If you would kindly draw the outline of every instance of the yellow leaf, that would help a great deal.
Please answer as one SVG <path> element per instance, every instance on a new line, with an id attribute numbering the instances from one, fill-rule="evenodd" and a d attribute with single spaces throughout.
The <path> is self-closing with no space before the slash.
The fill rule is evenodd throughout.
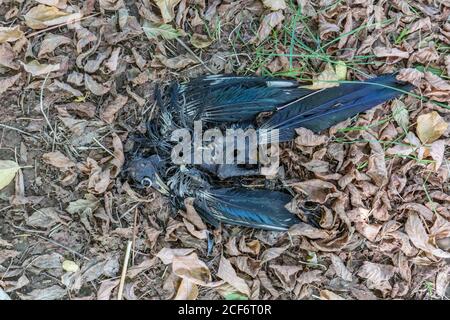
<path id="1" fill-rule="evenodd" d="M 264 6 L 272 10 L 273 11 L 282 10 L 286 9 L 287 6 L 286 5 L 285 0 L 262 0 Z"/>
<path id="2" fill-rule="evenodd" d="M 14 26 L 16 27 L 0 27 L 0 44 L 2 43 L 9 42 L 13 42 L 23 37 L 23 32 L 21 31 L 19 26 Z"/>
<path id="3" fill-rule="evenodd" d="M 20 167 L 15 161 L 7 160 L 0 160 L 0 190 L 1 190 L 9 184 L 14 178 L 17 172 L 20 168 Z"/>
<path id="4" fill-rule="evenodd" d="M 345 63 L 346 62 L 340 61 L 339 60 L 335 66 L 335 72 L 339 80 L 346 80 L 347 74 L 347 67 Z"/>
<path id="5" fill-rule="evenodd" d="M 73 261 L 69 260 L 64 260 L 62 264 L 63 271 L 64 270 L 68 272 L 77 272 L 79 270 L 79 266 Z"/>
<path id="6" fill-rule="evenodd" d="M 438 139 L 447 129 L 448 125 L 440 115 L 436 111 L 432 111 L 432 112 L 418 116 L 417 120 L 417 124 L 416 131 L 418 136 L 422 143 L 426 144 L 427 143 L 431 143 Z"/>
<path id="7" fill-rule="evenodd" d="M 52 26 L 70 22 L 71 21 L 80 19 L 82 16 L 82 14 L 78 12 L 70 14 L 60 10 L 56 7 L 48 6 L 40 4 L 34 7 L 27 12 L 24 17 L 26 23 L 30 28 L 35 29 L 43 29 Z"/>
<path id="8" fill-rule="evenodd" d="M 163 18 L 164 23 L 167 23 L 173 20 L 175 16 L 175 12 L 174 7 L 182 0 L 153 0 L 153 1 L 159 8 L 161 12 L 161 14 Z"/>
<path id="9" fill-rule="evenodd" d="M 302 86 L 305 88 L 314 90 L 328 88 L 334 87 L 339 85 L 338 80 L 339 80 L 338 76 L 335 71 L 331 64 L 327 64 L 325 68 L 319 76 L 313 80 L 313 84 L 312 85 Z"/>
<path id="10" fill-rule="evenodd" d="M 196 48 L 200 49 L 208 47 L 213 42 L 212 40 L 208 38 L 208 36 L 195 33 L 194 33 L 191 38 L 190 41 L 192 45 Z"/>
<path id="11" fill-rule="evenodd" d="M 198 287 L 196 284 L 185 278 L 182 278 L 182 280 L 178 288 L 177 293 L 174 299 L 175 300 L 196 300 L 198 296 L 199 292 Z"/>

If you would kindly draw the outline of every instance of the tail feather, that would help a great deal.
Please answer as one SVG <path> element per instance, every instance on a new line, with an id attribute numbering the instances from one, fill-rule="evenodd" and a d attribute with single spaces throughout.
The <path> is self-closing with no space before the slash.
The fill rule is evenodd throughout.
<path id="1" fill-rule="evenodd" d="M 209 222 L 215 225 L 219 222 L 247 227 L 278 231 L 286 230 L 293 225 L 302 221 L 284 207 L 293 199 L 289 195 L 281 192 L 254 189 L 234 188 L 222 188 L 208 191 L 208 196 L 197 198 L 194 204 L 201 215 Z"/>
<path id="2" fill-rule="evenodd" d="M 310 94 L 303 99 L 301 98 L 296 102 L 291 102 L 286 108 L 282 108 L 264 123 L 260 127 L 260 129 L 271 130 L 278 129 L 278 137 L 280 142 L 293 139 L 295 135 L 295 129 L 299 127 L 304 127 L 316 132 L 326 129 L 346 119 L 391 99 L 395 98 L 412 89 L 411 85 L 398 82 L 393 74 L 378 77 L 367 81 L 354 83 L 345 83 L 340 86 L 318 91 L 314 94 Z"/>

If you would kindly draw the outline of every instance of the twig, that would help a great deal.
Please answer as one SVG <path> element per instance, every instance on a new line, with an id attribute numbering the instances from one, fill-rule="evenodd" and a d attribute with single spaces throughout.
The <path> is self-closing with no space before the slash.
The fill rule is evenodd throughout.
<path id="1" fill-rule="evenodd" d="M 132 246 L 132 241 L 128 241 L 127 247 L 126 249 L 125 256 L 123 264 L 122 272 L 119 285 L 118 294 L 118 300 L 122 300 L 123 296 L 123 292 L 128 265 L 131 250 Z"/>
<path id="2" fill-rule="evenodd" d="M 195 54 L 182 40 L 178 38 L 175 39 L 179 42 L 180 46 L 181 45 L 193 56 L 195 57 L 197 61 L 201 63 L 210 73 L 214 73 L 205 63 L 202 59 Z"/>
<path id="3" fill-rule="evenodd" d="M 85 256 L 84 255 L 79 253 L 73 249 L 59 243 L 53 240 L 43 236 L 36 234 L 42 231 L 38 231 L 30 230 L 16 226 L 12 224 L 13 227 L 24 232 L 26 232 L 30 233 L 31 236 L 34 236 L 41 239 L 51 243 L 64 249 L 85 260 L 89 261 L 90 259 Z"/>
<path id="4" fill-rule="evenodd" d="M 19 129 L 14 127 L 3 124 L 0 123 L 0 127 L 4 127 L 2 128 L 13 130 L 26 135 L 30 136 L 35 137 L 34 135 Z"/>
<path id="5" fill-rule="evenodd" d="M 46 77 L 45 78 L 41 87 L 40 94 L 40 109 L 45 119 L 53 134 L 54 134 L 54 131 L 50 122 L 44 110 L 43 93 L 45 85 L 48 79 L 50 73 L 47 73 Z"/>
<path id="6" fill-rule="evenodd" d="M 115 158 L 116 158 L 116 157 L 113 152 L 112 152 L 103 145 L 94 137 L 93 136 L 93 140 L 104 150 L 109 154 Z"/>

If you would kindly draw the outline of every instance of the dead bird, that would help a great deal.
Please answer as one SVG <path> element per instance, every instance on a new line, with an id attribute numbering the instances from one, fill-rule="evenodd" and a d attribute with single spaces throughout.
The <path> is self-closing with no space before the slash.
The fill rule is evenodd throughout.
<path id="1" fill-rule="evenodd" d="M 263 189 L 250 189 L 239 186 L 230 187 L 214 180 L 214 176 L 220 176 L 221 165 L 211 166 L 187 164 L 172 165 L 170 158 L 174 143 L 171 138 L 171 134 L 174 130 L 182 128 L 193 131 L 195 121 L 202 120 L 206 127 L 217 126 L 224 128 L 234 125 L 245 127 L 254 127 L 259 137 L 276 130 L 278 143 L 294 139 L 296 128 L 305 127 L 315 132 L 319 132 L 384 102 L 397 97 L 411 90 L 411 85 L 397 81 L 394 74 L 387 74 L 364 81 L 347 82 L 335 87 L 315 91 L 299 87 L 297 81 L 258 77 L 245 77 L 226 75 L 217 75 L 201 77 L 184 84 L 173 82 L 164 91 L 157 90 L 156 97 L 160 109 L 157 117 L 148 122 L 148 135 L 137 140 L 137 153 L 127 161 L 127 172 L 137 186 L 154 188 L 164 194 L 179 200 L 188 197 L 194 197 L 194 207 L 206 221 L 215 226 L 221 222 L 255 228 L 282 231 L 301 221 L 284 207 L 293 199 L 288 193 Z M 258 174 L 258 171 L 250 171 L 230 165 L 225 165 L 227 170 L 222 179 L 226 179 Z M 258 124 L 256 120 L 259 114 L 266 112 L 273 113 L 269 118 Z M 306 211 L 311 223 L 317 220 L 317 213 Z"/>

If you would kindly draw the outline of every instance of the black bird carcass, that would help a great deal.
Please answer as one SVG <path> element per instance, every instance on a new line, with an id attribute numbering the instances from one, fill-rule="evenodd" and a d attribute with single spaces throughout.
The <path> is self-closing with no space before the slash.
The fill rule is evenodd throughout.
<path id="1" fill-rule="evenodd" d="M 210 224 L 217 226 L 220 222 L 254 228 L 282 231 L 301 221 L 284 207 L 292 200 L 292 196 L 282 190 L 257 189 L 240 186 L 237 177 L 259 175 L 261 170 L 256 166 L 251 167 L 220 163 L 173 163 L 172 159 L 175 142 L 172 137 L 173 132 L 182 128 L 193 134 L 196 121 L 202 121 L 202 128 L 219 127 L 222 131 L 228 128 L 254 129 L 258 137 L 267 137 L 269 133 L 276 132 L 276 142 L 286 142 L 295 138 L 295 128 L 304 127 L 316 132 L 326 129 L 357 114 L 403 94 L 412 89 L 411 85 L 397 81 L 394 74 L 387 74 L 364 81 L 343 83 L 338 86 L 314 91 L 300 87 L 296 81 L 272 78 L 220 75 L 213 75 L 198 78 L 182 84 L 174 82 L 162 90 L 156 89 L 156 98 L 159 108 L 158 115 L 147 123 L 147 136 L 134 139 L 137 147 L 126 163 L 126 171 L 136 187 L 143 188 L 151 187 L 172 198 L 175 206 L 182 205 L 184 197 L 193 197 L 196 210 Z M 201 145 L 191 149 L 184 156 L 191 159 L 199 148 L 209 148 Z M 314 222 L 315 212 L 306 210 L 310 215 L 310 222 Z M 260 114 L 270 115 L 261 121 Z"/>

